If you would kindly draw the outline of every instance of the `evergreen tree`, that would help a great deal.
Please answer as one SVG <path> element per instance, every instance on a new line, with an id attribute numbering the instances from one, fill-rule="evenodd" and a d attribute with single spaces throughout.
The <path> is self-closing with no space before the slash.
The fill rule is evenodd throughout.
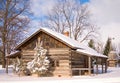
<path id="1" fill-rule="evenodd" d="M 108 39 L 105 46 L 103 53 L 104 55 L 108 56 L 109 53 L 111 49 L 111 38 L 108 38 Z"/>
<path id="2" fill-rule="evenodd" d="M 30 73 L 35 73 L 39 75 L 45 75 L 47 73 L 49 66 L 50 61 L 49 61 L 47 56 L 46 55 L 47 50 L 45 49 L 43 49 L 43 46 L 42 48 L 40 43 L 37 44 L 36 42 L 35 52 L 34 56 L 35 56 L 33 60 L 27 63 L 27 68 L 32 72 Z"/>
<path id="3" fill-rule="evenodd" d="M 92 38 L 88 43 L 88 46 L 91 48 L 95 49 L 94 42 Z"/>

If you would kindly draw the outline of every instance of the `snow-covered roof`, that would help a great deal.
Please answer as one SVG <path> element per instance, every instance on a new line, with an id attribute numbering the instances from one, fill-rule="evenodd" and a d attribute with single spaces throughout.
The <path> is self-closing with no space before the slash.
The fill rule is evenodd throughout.
<path id="1" fill-rule="evenodd" d="M 97 51 L 91 49 L 87 50 L 89 49 L 77 49 L 77 52 L 88 55 L 89 56 L 102 57 L 106 58 L 108 57 L 102 54 L 97 52 Z"/>
<path id="2" fill-rule="evenodd" d="M 71 39 L 71 38 L 64 35 L 60 33 L 58 33 L 47 28 L 41 28 L 42 30 L 55 37 L 67 44 L 69 44 L 71 47 L 76 48 L 82 48 L 84 46 L 80 44 L 81 43 L 73 39 Z"/>
<path id="3" fill-rule="evenodd" d="M 72 48 L 77 49 L 76 51 L 81 52 L 79 53 L 84 53 L 89 55 L 99 57 L 103 57 L 107 58 L 107 56 L 101 54 L 89 47 L 84 45 L 77 41 L 73 39 L 71 39 L 71 38 L 64 35 L 51 30 L 47 28 L 41 28 L 41 29 L 32 35 L 20 44 L 15 48 L 18 49 L 19 47 L 30 39 L 41 31 L 45 32 L 46 33 L 55 38 L 56 38 L 61 41 L 64 42 L 64 43 Z"/>
<path id="4" fill-rule="evenodd" d="M 99 53 L 93 49 L 89 47 L 84 45 L 77 41 L 73 39 L 71 39 L 71 38 L 61 34 L 53 31 L 46 28 L 41 28 L 47 32 L 51 33 L 50 34 L 55 36 L 65 42 L 71 46 L 75 48 L 77 48 L 77 50 L 78 52 L 85 53 L 89 55 L 99 57 L 103 57 L 107 58 L 108 57 Z"/>

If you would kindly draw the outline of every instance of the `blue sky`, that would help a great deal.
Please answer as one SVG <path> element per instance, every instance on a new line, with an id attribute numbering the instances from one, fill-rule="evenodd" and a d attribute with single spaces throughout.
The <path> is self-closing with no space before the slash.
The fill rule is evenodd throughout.
<path id="1" fill-rule="evenodd" d="M 81 3 L 85 3 L 90 1 L 89 0 L 80 0 Z"/>
<path id="2" fill-rule="evenodd" d="M 101 41 L 105 42 L 106 41 L 108 37 L 113 37 L 116 39 L 112 40 L 116 43 L 119 43 L 120 41 L 120 33 L 119 35 L 120 29 L 120 15 L 119 17 L 120 13 L 120 0 L 114 0 L 116 1 L 112 0 L 79 0 L 83 3 L 82 4 L 86 3 L 88 4 L 91 15 L 91 21 L 97 25 L 97 26 L 101 28 L 100 30 L 101 38 L 100 36 Z M 54 5 L 56 0 L 30 0 L 31 6 L 31 10 L 29 11 L 33 12 L 34 16 L 32 18 L 32 23 L 33 21 L 32 25 L 34 28 L 38 28 L 40 25 L 39 21 L 44 20 L 44 16 L 48 13 L 47 12 L 51 10 Z"/>

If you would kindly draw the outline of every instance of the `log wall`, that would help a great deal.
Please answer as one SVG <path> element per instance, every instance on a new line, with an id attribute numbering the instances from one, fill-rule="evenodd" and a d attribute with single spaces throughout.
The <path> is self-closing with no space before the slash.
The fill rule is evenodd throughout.
<path id="1" fill-rule="evenodd" d="M 70 62 L 71 64 L 70 58 L 71 52 L 69 48 L 57 48 L 53 49 L 49 49 L 48 51 L 48 55 L 53 61 L 53 62 L 55 65 L 51 67 L 51 70 L 54 69 L 53 74 L 55 77 L 67 77 L 71 76 L 71 69 Z"/>
<path id="2" fill-rule="evenodd" d="M 70 58 L 71 52 L 69 48 L 50 48 L 52 49 L 48 49 L 47 54 L 46 54 L 50 60 L 51 64 L 50 62 L 50 71 L 52 71 L 53 76 L 58 77 L 67 77 L 71 76 L 71 69 L 70 62 L 71 64 Z M 33 60 L 35 51 L 31 50 L 23 50 L 22 53 L 22 59 L 24 62 L 25 63 L 29 62 L 29 61 Z"/>
<path id="3" fill-rule="evenodd" d="M 111 67 L 116 67 L 117 65 L 117 60 L 108 60 L 108 66 Z"/>

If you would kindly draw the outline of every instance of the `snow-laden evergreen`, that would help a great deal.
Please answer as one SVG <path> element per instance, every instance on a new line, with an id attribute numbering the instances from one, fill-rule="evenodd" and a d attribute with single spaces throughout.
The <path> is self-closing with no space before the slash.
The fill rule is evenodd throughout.
<path id="1" fill-rule="evenodd" d="M 35 44 L 37 45 L 36 46 L 34 50 L 35 50 L 34 59 L 31 61 L 27 63 L 27 69 L 28 69 L 32 72 L 30 73 L 44 74 L 45 74 L 49 67 L 49 65 L 50 61 L 49 61 L 47 56 L 46 55 L 47 50 L 43 48 L 39 42 Z"/>

